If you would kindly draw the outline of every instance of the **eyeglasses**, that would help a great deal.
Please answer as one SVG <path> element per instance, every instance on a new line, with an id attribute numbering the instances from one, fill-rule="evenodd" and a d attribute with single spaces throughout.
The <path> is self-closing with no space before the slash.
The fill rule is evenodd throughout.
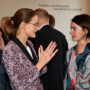
<path id="1" fill-rule="evenodd" d="M 34 25 L 36 27 L 38 27 L 38 23 L 33 24 L 35 23 L 28 23 Z"/>

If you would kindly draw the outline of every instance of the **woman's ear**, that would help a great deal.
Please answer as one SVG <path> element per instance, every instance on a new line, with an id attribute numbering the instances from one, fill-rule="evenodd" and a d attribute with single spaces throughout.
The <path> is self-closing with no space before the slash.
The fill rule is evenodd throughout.
<path id="1" fill-rule="evenodd" d="M 87 36 L 88 33 L 88 30 L 86 29 L 84 29 L 84 30 Z"/>
<path id="2" fill-rule="evenodd" d="M 20 27 L 22 29 L 26 28 L 25 27 L 25 22 L 21 22 Z"/>

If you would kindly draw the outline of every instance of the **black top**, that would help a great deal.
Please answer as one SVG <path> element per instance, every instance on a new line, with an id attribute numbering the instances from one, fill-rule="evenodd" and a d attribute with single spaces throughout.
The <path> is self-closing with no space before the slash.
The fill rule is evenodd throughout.
<path id="1" fill-rule="evenodd" d="M 64 35 L 59 31 L 50 27 L 49 25 L 45 25 L 45 26 L 41 28 L 42 29 L 38 31 L 36 35 L 37 35 L 36 39 L 31 39 L 31 40 L 34 44 L 34 46 L 36 50 L 37 54 L 38 52 L 38 48 L 41 44 L 45 50 L 46 48 L 50 42 L 51 41 L 55 41 L 57 43 L 57 47 L 59 50 L 49 63 L 47 65 L 48 70 L 46 74 L 42 75 L 41 80 L 44 86 L 44 90 L 63 90 L 63 79 L 65 75 L 65 66 L 64 62 L 65 64 L 65 59 L 66 53 L 68 49 L 68 46 L 67 41 Z"/>

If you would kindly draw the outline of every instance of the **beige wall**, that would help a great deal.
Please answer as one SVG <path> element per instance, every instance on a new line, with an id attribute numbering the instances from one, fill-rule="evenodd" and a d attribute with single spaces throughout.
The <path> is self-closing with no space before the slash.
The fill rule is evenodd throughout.
<path id="1" fill-rule="evenodd" d="M 90 0 L 0 0 L 0 19 L 4 16 L 13 16 L 14 12 L 20 8 L 30 8 L 34 9 L 38 8 L 42 8 L 46 9 L 49 13 L 53 14 L 56 20 L 56 23 L 55 28 L 62 32 L 63 33 L 64 33 L 67 39 L 69 44 L 69 48 L 73 46 L 74 45 L 76 44 L 72 42 L 71 37 L 69 34 L 70 28 L 70 23 L 71 17 L 72 19 L 75 15 L 79 14 L 84 13 L 90 14 L 89 11 L 90 13 L 90 6 L 89 8 Z"/>

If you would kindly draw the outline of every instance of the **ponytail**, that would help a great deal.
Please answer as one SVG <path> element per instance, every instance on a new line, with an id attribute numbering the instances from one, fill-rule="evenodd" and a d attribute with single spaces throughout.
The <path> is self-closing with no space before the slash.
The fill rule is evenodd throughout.
<path id="1" fill-rule="evenodd" d="M 13 19 L 12 21 L 11 18 L 5 22 L 5 26 L 4 30 L 5 28 L 4 32 L 6 36 L 8 41 L 12 39 L 16 34 L 13 23 Z"/>

